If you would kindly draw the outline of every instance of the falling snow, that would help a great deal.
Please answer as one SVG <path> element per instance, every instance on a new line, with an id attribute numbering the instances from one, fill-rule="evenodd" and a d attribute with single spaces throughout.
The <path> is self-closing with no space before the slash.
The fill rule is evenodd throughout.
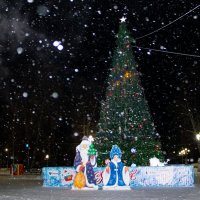
<path id="1" fill-rule="evenodd" d="M 51 96 L 56 99 L 56 98 L 60 97 L 59 96 L 57 92 L 53 92 Z"/>
<path id="2" fill-rule="evenodd" d="M 28 97 L 28 93 L 27 92 L 23 92 L 23 94 L 22 94 L 24 98 L 27 98 Z"/>
<path id="3" fill-rule="evenodd" d="M 24 50 L 23 49 L 22 47 L 18 47 L 17 50 L 17 51 L 18 54 L 22 54 Z"/>
<path id="4" fill-rule="evenodd" d="M 133 45 L 133 52 L 137 62 L 137 67 L 148 103 L 166 153 L 171 153 L 169 147 L 174 146 L 173 151 L 177 152 L 179 147 L 176 143 L 187 144 L 196 147 L 196 141 L 187 130 L 194 131 L 191 122 L 191 118 L 187 118 L 189 111 L 189 116 L 194 118 L 198 130 L 200 107 L 198 100 L 200 98 L 199 63 L 200 48 L 199 15 L 199 8 L 179 20 L 178 18 L 197 6 L 196 2 L 183 0 L 178 2 L 170 0 L 169 1 L 155 0 L 151 2 L 143 1 L 136 1 L 133 5 L 132 1 L 109 1 L 109 2 L 82 0 L 50 1 L 43 2 L 31 0 L 8 2 L 10 1 L 2 0 L 0 11 L 1 20 L 0 25 L 1 32 L 0 37 L 0 74 L 1 126 L 0 141 L 8 141 L 13 137 L 12 132 L 16 134 L 15 138 L 25 138 L 15 143 L 24 143 L 28 140 L 32 141 L 35 147 L 34 152 L 47 152 L 47 146 L 53 144 L 63 150 L 69 151 L 64 143 L 67 143 L 69 138 L 74 142 L 93 130 L 96 134 L 101 102 L 106 98 L 106 89 L 109 76 L 109 70 L 116 45 L 117 32 L 119 23 L 126 22 L 129 30 L 136 41 Z M 55 154 L 56 163 L 65 164 L 63 158 L 57 150 L 51 149 Z M 119 116 L 123 117 L 125 113 L 120 111 Z M 168 52 L 182 53 L 184 55 L 168 53 Z M 177 20 L 169 26 L 167 25 L 175 20 Z"/>

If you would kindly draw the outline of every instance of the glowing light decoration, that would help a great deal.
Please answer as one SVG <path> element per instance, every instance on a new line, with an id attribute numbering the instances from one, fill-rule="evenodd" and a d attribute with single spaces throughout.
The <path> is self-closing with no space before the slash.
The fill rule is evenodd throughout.
<path id="1" fill-rule="evenodd" d="M 138 151 L 134 148 L 132 148 L 131 151 L 132 154 L 134 154 Z"/>
<path id="2" fill-rule="evenodd" d="M 179 156 L 183 156 L 187 155 L 190 151 L 191 150 L 186 148 L 184 149 L 183 149 L 179 152 Z"/>
<path id="3" fill-rule="evenodd" d="M 122 81 L 117 80 L 115 83 L 116 86 L 120 86 L 121 82 Z"/>
<path id="4" fill-rule="evenodd" d="M 122 24 L 124 22 L 125 22 L 127 18 L 123 16 L 120 20 Z"/>
<path id="5" fill-rule="evenodd" d="M 124 77 L 127 78 L 131 78 L 132 77 L 132 73 L 129 71 L 127 71 L 124 73 Z"/>

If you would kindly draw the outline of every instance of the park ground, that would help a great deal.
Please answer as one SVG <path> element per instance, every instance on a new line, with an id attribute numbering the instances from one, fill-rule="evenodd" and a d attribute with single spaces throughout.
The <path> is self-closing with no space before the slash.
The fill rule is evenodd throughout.
<path id="1" fill-rule="evenodd" d="M 177 200 L 181 199 L 194 200 L 200 200 L 200 173 L 195 173 L 195 183 L 194 187 L 180 188 L 136 188 L 129 191 L 100 191 L 102 190 L 94 191 L 76 191 L 70 190 L 66 188 L 47 188 L 42 186 L 42 181 L 40 176 L 36 175 L 25 175 L 17 177 L 9 176 L 11 175 L 0 174 L 0 200 L 69 200 L 86 200 L 90 199 L 97 200 Z"/>

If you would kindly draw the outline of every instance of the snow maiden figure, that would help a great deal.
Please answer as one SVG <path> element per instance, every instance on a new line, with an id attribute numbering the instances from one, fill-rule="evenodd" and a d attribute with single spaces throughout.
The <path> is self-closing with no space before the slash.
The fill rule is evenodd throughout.
<path id="1" fill-rule="evenodd" d="M 86 180 L 75 180 L 76 178 L 76 176 L 74 180 L 74 190 L 77 186 L 80 189 L 86 186 L 90 188 L 93 188 L 98 189 L 98 186 L 96 185 L 96 181 L 93 168 L 97 166 L 96 159 L 96 152 L 95 150 L 95 154 L 91 155 L 91 152 L 89 152 L 88 152 L 90 148 L 91 142 L 86 136 L 84 136 L 81 143 L 76 148 L 76 155 L 74 161 L 74 166 L 77 172 L 77 175 L 80 171 L 80 173 L 85 175 L 84 176 L 83 178 Z M 76 182 L 83 182 L 84 186 L 79 183 Z M 93 151 L 91 151 L 94 152 L 94 148 Z"/>
<path id="2" fill-rule="evenodd" d="M 124 166 L 122 162 L 121 163 L 121 158 L 122 154 L 120 149 L 117 145 L 113 145 L 111 150 L 110 155 L 111 160 L 108 164 L 106 168 L 103 173 L 103 182 L 104 186 L 103 189 L 114 189 L 112 188 L 119 189 L 130 189 L 129 185 L 130 179 L 128 167 Z"/>

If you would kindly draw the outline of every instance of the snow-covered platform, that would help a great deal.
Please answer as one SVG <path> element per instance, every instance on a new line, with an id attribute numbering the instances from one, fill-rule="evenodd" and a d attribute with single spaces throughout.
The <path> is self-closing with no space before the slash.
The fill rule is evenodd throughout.
<path id="1" fill-rule="evenodd" d="M 194 169 L 192 165 L 170 165 L 172 166 L 156 167 L 139 167 L 129 168 L 130 182 L 130 188 L 143 187 L 194 187 Z M 74 167 L 46 167 L 42 169 L 43 183 L 43 187 L 64 187 L 73 188 L 73 180 L 76 173 Z M 98 167 L 94 168 L 96 181 L 98 186 L 98 189 L 103 190 L 118 190 L 121 188 L 106 188 L 103 184 L 103 178 L 102 173 L 103 175 L 104 168 Z M 84 190 L 91 190 L 89 187 Z"/>

